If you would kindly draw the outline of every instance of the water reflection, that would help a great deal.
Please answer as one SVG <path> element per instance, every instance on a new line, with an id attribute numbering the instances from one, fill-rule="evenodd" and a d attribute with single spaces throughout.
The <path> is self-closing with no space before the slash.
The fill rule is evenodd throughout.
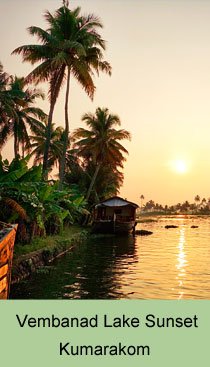
<path id="1" fill-rule="evenodd" d="M 186 246 L 185 232 L 186 228 L 184 227 L 183 226 L 180 230 L 180 235 L 179 239 L 178 248 L 177 262 L 176 267 L 178 272 L 178 276 L 177 276 L 179 288 L 178 295 L 179 295 L 178 298 L 180 299 L 183 297 L 184 293 L 183 288 L 184 290 L 184 279 L 186 275 L 186 272 L 185 267 L 187 262 L 186 259 L 185 244 Z"/>
<path id="2" fill-rule="evenodd" d="M 34 274 L 29 281 L 27 281 L 13 287 L 11 294 L 11 298 L 45 298 L 94 299 L 104 299 L 119 298 L 123 297 L 121 277 L 126 268 L 128 270 L 128 263 L 131 267 L 133 263 L 138 262 L 135 239 L 133 236 L 123 237 L 114 237 L 106 236 L 93 238 L 84 245 L 76 248 L 74 252 L 56 260 L 53 265 L 54 267 L 50 270 L 50 274 Z"/>
<path id="3" fill-rule="evenodd" d="M 126 263 L 130 258 L 130 263 L 136 261 L 135 248 L 135 240 L 132 236 L 119 238 L 111 237 L 103 237 L 100 242 L 92 240 L 87 243 L 88 251 L 85 253 L 80 266 L 81 271 L 76 276 L 77 282 L 76 286 L 69 284 L 64 287 L 66 291 L 63 295 L 64 298 L 96 299 L 116 298 L 116 292 L 120 297 L 120 292 L 121 284 L 119 280 L 119 271 L 116 277 L 116 265 L 121 271 L 121 276 L 123 272 L 123 260 L 126 259 Z"/>
<path id="4" fill-rule="evenodd" d="M 161 217 L 157 222 L 140 224 L 138 228 L 149 230 L 153 232 L 152 236 L 122 237 L 98 237 L 92 238 L 86 243 L 75 248 L 74 252 L 70 253 L 56 261 L 48 273 L 33 274 L 31 278 L 11 288 L 11 298 L 50 299 L 158 299 L 210 299 L 210 249 L 209 245 L 210 227 L 210 218 L 189 217 L 175 218 Z M 174 224 L 178 228 L 164 229 L 167 224 Z M 199 228 L 190 228 L 195 223 Z"/>

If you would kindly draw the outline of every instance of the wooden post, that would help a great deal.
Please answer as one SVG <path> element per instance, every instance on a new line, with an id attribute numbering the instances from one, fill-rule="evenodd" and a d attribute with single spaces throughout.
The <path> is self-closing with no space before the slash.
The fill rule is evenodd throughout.
<path id="1" fill-rule="evenodd" d="M 114 234 L 116 230 L 116 215 L 114 212 L 113 219 L 113 224 Z"/>

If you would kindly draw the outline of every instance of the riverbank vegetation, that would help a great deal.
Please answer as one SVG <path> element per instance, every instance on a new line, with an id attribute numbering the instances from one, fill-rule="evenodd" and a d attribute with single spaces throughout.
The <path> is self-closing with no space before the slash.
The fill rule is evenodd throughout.
<path id="1" fill-rule="evenodd" d="M 9 162 L 8 157 L 0 157 L 0 220 L 5 222 L 18 223 L 17 241 L 22 244 L 34 243 L 34 238 L 60 234 L 63 229 L 76 223 L 84 223 L 94 204 L 117 193 L 123 182 L 123 176 L 122 169 L 127 151 L 120 142 L 124 139 L 130 139 L 130 133 L 126 130 L 114 128 L 121 123 L 117 115 L 111 113 L 108 108 L 97 108 L 95 113 L 86 113 L 82 118 L 82 124 L 86 122 L 87 128 L 79 127 L 70 137 L 69 114 L 69 103 L 70 81 L 74 77 L 92 100 L 95 92 L 94 77 L 102 72 L 111 75 L 111 65 L 104 58 L 105 42 L 99 32 L 103 27 L 99 18 L 93 14 L 82 15 L 80 7 L 70 10 L 68 1 L 64 0 L 62 6 L 53 13 L 45 12 L 46 29 L 31 25 L 28 29 L 29 35 L 38 37 L 38 43 L 19 46 L 11 53 L 21 55 L 23 62 L 29 62 L 33 67 L 30 73 L 24 77 L 13 76 L 5 71 L 0 63 L 0 150 L 6 145 L 9 139 L 13 139 L 14 159 Z M 57 126 L 54 116 L 54 109 L 59 100 L 60 92 L 64 85 L 66 89 L 64 112 L 64 126 Z M 49 109 L 48 114 L 37 106 L 38 101 L 45 98 L 44 93 L 37 86 L 44 81 L 48 86 Z M 49 172 L 54 179 L 49 180 Z"/>
<path id="2" fill-rule="evenodd" d="M 27 244 L 23 246 L 22 245 L 21 243 L 17 243 L 17 244 L 14 249 L 14 259 L 17 259 L 25 255 L 38 251 L 45 249 L 52 249 L 59 243 L 67 243 L 67 240 L 70 245 L 72 239 L 77 238 L 81 233 L 81 226 L 77 225 L 72 225 L 67 227 L 66 227 L 58 234 L 52 235 L 48 235 L 45 237 L 37 237 L 32 240 L 32 242 Z M 83 233 L 88 233 L 85 229 Z"/>
<path id="3" fill-rule="evenodd" d="M 62 232 L 56 235 L 49 235 L 44 238 L 37 237 L 33 239 L 31 243 L 23 246 L 19 243 L 16 244 L 14 251 L 14 255 L 12 277 L 12 282 L 17 283 L 21 280 L 27 277 L 34 272 L 46 272 L 50 269 L 49 266 L 52 261 L 56 258 L 72 250 L 77 246 L 84 243 L 84 241 L 88 238 L 89 232 L 86 230 L 80 228 L 82 227 L 73 225 L 69 227 L 65 227 Z"/>

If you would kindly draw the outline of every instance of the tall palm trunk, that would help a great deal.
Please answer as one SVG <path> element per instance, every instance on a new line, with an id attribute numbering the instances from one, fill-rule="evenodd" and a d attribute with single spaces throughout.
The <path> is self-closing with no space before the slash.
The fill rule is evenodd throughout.
<path id="1" fill-rule="evenodd" d="M 67 80 L 66 92 L 65 101 L 65 130 L 63 146 L 63 150 L 60 162 L 60 166 L 59 177 L 60 181 L 59 184 L 59 188 L 61 191 L 63 184 L 65 171 L 66 161 L 66 154 L 68 146 L 69 138 L 69 125 L 68 106 L 69 97 L 70 85 L 70 67 L 68 67 Z"/>
<path id="2" fill-rule="evenodd" d="M 54 99 L 51 100 L 50 109 L 48 118 L 47 131 L 45 144 L 43 161 L 42 176 L 42 178 L 47 180 L 48 178 L 48 161 L 50 145 L 51 140 L 52 122 L 54 109 L 56 101 L 55 97 Z"/>
<path id="3" fill-rule="evenodd" d="M 99 171 L 101 167 L 102 163 L 101 162 L 97 164 L 95 171 L 93 176 L 88 190 L 85 198 L 86 200 L 87 201 L 88 201 L 93 187 Z"/>
<path id="4" fill-rule="evenodd" d="M 25 154 L 24 142 L 22 145 L 22 158 L 24 158 Z"/>
<path id="5" fill-rule="evenodd" d="M 14 136 L 14 154 L 15 158 L 17 158 L 19 154 L 19 146 L 17 134 L 15 131 Z"/>

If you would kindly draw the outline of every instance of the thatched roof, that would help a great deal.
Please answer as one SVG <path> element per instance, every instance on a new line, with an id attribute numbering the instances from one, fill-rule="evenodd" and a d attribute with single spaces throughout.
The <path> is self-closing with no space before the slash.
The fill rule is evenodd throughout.
<path id="1" fill-rule="evenodd" d="M 108 199 L 101 202 L 95 206 L 95 208 L 104 207 L 116 207 L 131 206 L 135 208 L 138 208 L 138 205 L 132 202 L 126 200 L 120 197 L 116 196 L 113 197 Z"/>

